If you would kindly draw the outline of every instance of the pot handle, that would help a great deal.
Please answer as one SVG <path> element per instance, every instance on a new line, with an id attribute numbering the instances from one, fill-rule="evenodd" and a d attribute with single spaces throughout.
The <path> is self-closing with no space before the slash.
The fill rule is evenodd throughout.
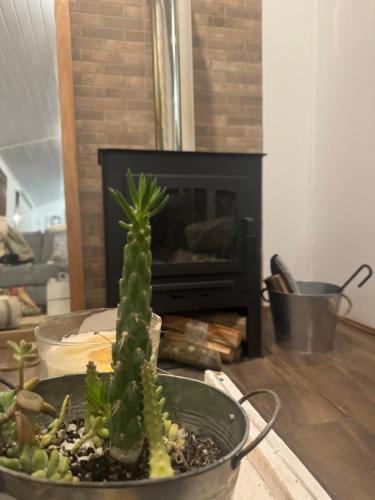
<path id="1" fill-rule="evenodd" d="M 251 391 L 239 399 L 238 402 L 240 405 L 249 399 L 256 395 L 261 394 L 267 394 L 271 396 L 274 400 L 275 405 L 273 413 L 271 418 L 267 424 L 257 436 L 244 448 L 240 451 L 232 458 L 231 465 L 234 470 L 237 467 L 242 459 L 259 444 L 272 428 L 274 424 L 277 419 L 282 406 L 281 401 L 279 397 L 273 390 L 265 389 L 256 389 Z"/>

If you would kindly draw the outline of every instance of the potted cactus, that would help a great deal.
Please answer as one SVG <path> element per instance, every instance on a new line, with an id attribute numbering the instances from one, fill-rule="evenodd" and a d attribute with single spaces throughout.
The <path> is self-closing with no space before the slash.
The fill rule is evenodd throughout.
<path id="1" fill-rule="evenodd" d="M 0 490 L 19 498 L 83 499 L 87 498 L 134 499 L 170 498 L 203 500 L 215 497 L 219 500 L 231 498 L 238 473 L 240 461 L 271 429 L 279 410 L 279 399 L 269 390 L 276 400 L 276 408 L 272 419 L 258 438 L 244 448 L 248 433 L 248 420 L 240 405 L 225 394 L 198 381 L 167 375 L 158 375 L 150 337 L 151 311 L 151 234 L 150 219 L 168 203 L 166 192 L 157 185 L 156 179 L 140 175 L 137 186 L 129 171 L 127 179 L 131 200 L 127 200 L 117 189 L 110 192 L 123 210 L 126 220 L 119 223 L 127 232 L 127 242 L 124 248 L 124 264 L 119 286 L 119 302 L 116 326 L 116 339 L 112 347 L 112 374 L 99 374 L 93 362 L 88 364 L 86 374 L 68 375 L 44 380 L 36 384 L 35 380 L 24 383 L 24 363 L 35 356 L 35 347 L 24 342 L 10 344 L 20 365 L 20 386 L 0 393 Z"/>

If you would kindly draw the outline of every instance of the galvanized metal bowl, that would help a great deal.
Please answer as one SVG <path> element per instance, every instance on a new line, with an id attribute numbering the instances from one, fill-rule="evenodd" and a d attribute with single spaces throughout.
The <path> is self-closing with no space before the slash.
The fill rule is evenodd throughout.
<path id="1" fill-rule="evenodd" d="M 239 471 L 239 465 L 242 458 L 248 453 L 263 439 L 273 426 L 281 406 L 279 398 L 273 391 L 262 389 L 250 392 L 237 402 L 223 392 L 204 383 L 191 379 L 166 375 L 161 375 L 158 380 L 163 387 L 167 402 L 167 408 L 172 418 L 188 430 L 212 436 L 224 452 L 224 456 L 215 463 L 191 472 L 160 480 L 145 480 L 122 482 L 107 482 L 95 483 L 83 481 L 76 485 L 60 483 L 37 479 L 0 467 L 0 491 L 19 499 L 78 500 L 153 500 L 157 499 L 170 500 L 229 500 L 232 496 Z M 36 391 L 52 404 L 58 407 L 66 393 L 72 396 L 72 418 L 83 417 L 84 375 L 80 374 L 47 379 L 40 382 Z M 249 422 L 241 404 L 247 399 L 259 393 L 268 393 L 274 398 L 275 406 L 272 418 L 256 439 L 246 446 L 249 430 Z"/>

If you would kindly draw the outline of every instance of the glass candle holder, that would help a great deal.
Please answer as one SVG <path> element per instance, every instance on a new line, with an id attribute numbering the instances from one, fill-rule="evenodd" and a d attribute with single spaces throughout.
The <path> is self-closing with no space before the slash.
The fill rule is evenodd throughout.
<path id="1" fill-rule="evenodd" d="M 50 318 L 40 324 L 34 330 L 41 362 L 41 376 L 45 378 L 76 373 L 84 373 L 88 362 L 93 360 L 99 372 L 112 372 L 112 345 L 115 341 L 117 309 L 95 309 L 75 312 Z M 161 327 L 161 318 L 153 313 L 150 328 L 150 334 L 152 345 L 152 353 L 157 359 Z"/>

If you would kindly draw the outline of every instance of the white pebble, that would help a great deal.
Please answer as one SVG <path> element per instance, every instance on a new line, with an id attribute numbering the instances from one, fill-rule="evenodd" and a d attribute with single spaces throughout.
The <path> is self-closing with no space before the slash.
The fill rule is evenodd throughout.
<path id="1" fill-rule="evenodd" d="M 65 441 L 61 444 L 61 448 L 67 451 L 71 451 L 74 446 L 75 443 L 70 443 L 66 441 Z"/>
<path id="2" fill-rule="evenodd" d="M 94 448 L 95 450 L 95 446 L 94 443 L 92 439 L 88 439 L 88 440 L 84 442 L 81 448 L 82 449 Z"/>

